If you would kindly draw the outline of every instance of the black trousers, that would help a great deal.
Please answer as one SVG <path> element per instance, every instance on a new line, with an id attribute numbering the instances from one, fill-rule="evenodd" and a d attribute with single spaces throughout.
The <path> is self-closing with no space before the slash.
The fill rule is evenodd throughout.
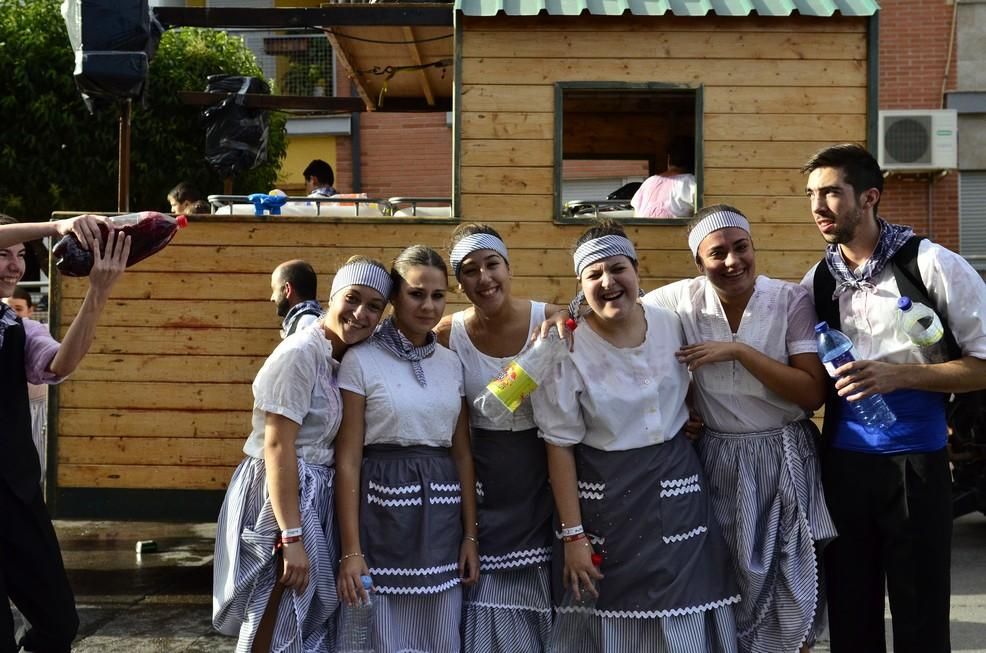
<path id="1" fill-rule="evenodd" d="M 946 450 L 921 454 L 879 455 L 852 452 L 830 448 L 824 453 L 822 470 L 827 502 L 839 535 L 825 550 L 825 565 L 832 653 L 885 653 L 884 606 L 885 588 L 892 614 L 894 649 L 896 653 L 949 653 L 950 561 L 952 527 L 951 478 Z"/>
<path id="2" fill-rule="evenodd" d="M 32 626 L 21 640 L 27 650 L 48 653 L 68 653 L 78 630 L 79 622 L 73 594 L 67 578 L 57 538 L 39 490 L 29 503 L 25 503 L 13 494 L 4 481 L 0 479 L 0 598 L 0 649 L 0 653 L 11 653 L 19 649 L 15 639 L 13 619 L 7 598 L 9 597 Z"/>

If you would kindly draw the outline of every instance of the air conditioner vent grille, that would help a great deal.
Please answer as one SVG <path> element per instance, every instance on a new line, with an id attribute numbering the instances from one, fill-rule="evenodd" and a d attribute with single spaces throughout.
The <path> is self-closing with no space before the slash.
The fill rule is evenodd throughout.
<path id="1" fill-rule="evenodd" d="M 929 116 L 905 117 L 886 120 L 885 144 L 887 154 L 895 161 L 901 163 L 931 163 L 931 143 L 930 139 L 931 125 L 930 115 Z"/>

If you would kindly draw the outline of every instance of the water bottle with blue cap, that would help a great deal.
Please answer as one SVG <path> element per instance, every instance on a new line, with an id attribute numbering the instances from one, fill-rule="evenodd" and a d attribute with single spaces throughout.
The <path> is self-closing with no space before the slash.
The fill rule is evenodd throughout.
<path id="1" fill-rule="evenodd" d="M 827 322 L 820 322 L 815 327 L 818 345 L 818 354 L 828 374 L 833 378 L 838 378 L 835 371 L 842 366 L 859 359 L 852 342 L 843 332 L 830 328 Z M 873 429 L 887 429 L 896 422 L 896 417 L 880 394 L 874 394 L 859 400 L 847 402 L 858 418 L 867 427 Z"/>
<path id="2" fill-rule="evenodd" d="M 353 605 L 343 604 L 340 617 L 337 640 L 337 653 L 374 653 L 370 644 L 373 619 L 373 603 L 370 597 L 370 592 L 373 586 L 371 577 L 363 574 L 360 578 L 365 598 Z"/>

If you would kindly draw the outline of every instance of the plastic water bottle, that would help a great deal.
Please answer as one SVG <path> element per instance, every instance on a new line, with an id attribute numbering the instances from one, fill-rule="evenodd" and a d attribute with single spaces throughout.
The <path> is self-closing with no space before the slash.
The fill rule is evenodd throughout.
<path id="1" fill-rule="evenodd" d="M 912 343 L 918 346 L 925 361 L 929 363 L 938 363 L 948 360 L 943 341 L 944 329 L 936 312 L 927 306 L 919 302 L 915 303 L 909 297 L 903 296 L 897 302 L 898 312 L 898 327 L 909 339 Z"/>
<path id="2" fill-rule="evenodd" d="M 522 403 L 544 380 L 545 376 L 555 363 L 568 355 L 568 343 L 558 334 L 556 329 L 552 328 L 545 337 L 539 338 L 530 344 L 499 373 L 474 400 L 473 405 L 479 413 L 496 424 L 509 424 L 513 414 Z M 569 330 L 574 330 L 576 323 L 571 319 L 566 323 Z"/>
<path id="3" fill-rule="evenodd" d="M 150 256 L 164 248 L 172 239 L 179 228 L 187 227 L 188 221 L 184 214 L 174 217 L 151 211 L 145 211 L 116 216 L 107 217 L 108 225 L 99 224 L 103 256 L 110 228 L 131 236 L 131 247 L 126 266 L 130 266 Z M 76 277 L 89 276 L 93 263 L 93 254 L 91 250 L 84 249 L 73 232 L 61 238 L 51 250 L 56 261 L 55 265 L 62 274 Z"/>
<path id="4" fill-rule="evenodd" d="M 369 593 L 372 587 L 372 577 L 363 574 L 360 578 L 367 598 L 354 605 L 343 605 L 342 607 L 337 639 L 337 653 L 374 653 L 370 645 L 370 635 L 372 630 L 373 614 L 373 604 Z"/>
<path id="5" fill-rule="evenodd" d="M 597 597 L 584 589 L 580 593 L 580 597 L 576 598 L 572 589 L 566 589 L 553 619 L 551 633 L 547 649 L 548 653 L 567 653 L 577 650 L 597 650 L 592 644 L 599 638 L 593 628 Z M 602 554 L 592 553 L 592 564 L 598 569 L 602 563 Z M 597 595 L 601 586 L 597 579 L 594 584 Z"/>
<path id="6" fill-rule="evenodd" d="M 844 365 L 859 359 L 852 342 L 843 332 L 830 328 L 827 322 L 819 322 L 815 327 L 818 345 L 818 354 L 830 376 L 836 378 L 835 370 Z M 866 426 L 873 429 L 886 429 L 896 422 L 896 418 L 881 395 L 875 394 L 862 399 L 848 402 L 859 420 Z"/>

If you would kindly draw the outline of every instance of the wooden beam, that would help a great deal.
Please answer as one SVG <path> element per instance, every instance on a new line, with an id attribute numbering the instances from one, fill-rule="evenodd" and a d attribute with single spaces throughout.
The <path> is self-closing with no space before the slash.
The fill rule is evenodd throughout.
<path id="1" fill-rule="evenodd" d="M 453 3 L 414 3 L 350 4 L 329 5 L 319 8 L 281 8 L 267 9 L 245 8 L 159 7 L 153 9 L 155 17 L 164 27 L 253 28 L 310 28 L 348 26 L 400 26 L 409 25 L 432 26 L 453 26 Z"/>
<path id="2" fill-rule="evenodd" d="M 350 79 L 352 79 L 356 87 L 357 93 L 366 105 L 366 111 L 375 111 L 377 107 L 376 101 L 369 94 L 367 81 L 353 64 L 350 60 L 349 54 L 333 31 L 329 30 L 323 30 L 331 45 L 334 54 L 345 69 Z"/>
<path id="3" fill-rule="evenodd" d="M 292 112 L 347 113 L 368 111 L 364 99 L 357 97 L 317 97 L 251 94 L 244 94 L 245 107 Z M 413 113 L 422 112 L 451 111 L 451 98 L 438 98 L 430 104 L 421 98 L 388 97 L 385 107 L 379 108 L 380 111 Z M 190 91 L 178 91 L 178 97 L 184 104 L 198 106 L 212 106 L 231 94 Z"/>
<path id="4" fill-rule="evenodd" d="M 422 60 L 417 46 L 412 28 L 409 26 L 402 26 L 402 30 L 407 46 L 409 54 L 414 64 L 419 66 L 422 65 Z M 429 83 L 426 71 L 420 68 L 417 72 L 423 93 L 427 102 L 430 106 L 434 106 L 435 102 L 434 94 Z"/>

